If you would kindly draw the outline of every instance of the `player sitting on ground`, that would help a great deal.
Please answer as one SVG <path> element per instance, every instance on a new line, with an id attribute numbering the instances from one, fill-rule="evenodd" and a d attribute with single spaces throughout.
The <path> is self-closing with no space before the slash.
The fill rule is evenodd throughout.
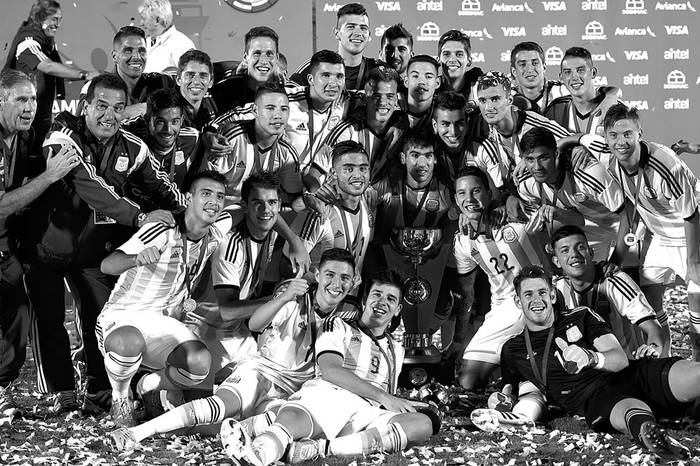
<path id="1" fill-rule="evenodd" d="M 102 273 L 121 276 L 97 320 L 96 331 L 99 346 L 104 356 L 104 363 L 112 388 L 112 418 L 116 425 L 127 426 L 136 424 L 130 390 L 130 381 L 140 366 L 154 371 L 151 375 L 159 380 L 153 387 L 159 389 L 181 389 L 197 385 L 207 377 L 210 366 L 210 354 L 205 345 L 180 320 L 183 314 L 194 309 L 196 303 L 189 295 L 209 256 L 231 228 L 231 218 L 228 213 L 218 216 L 223 211 L 225 180 L 219 173 L 206 171 L 196 175 L 186 196 L 188 205 L 185 211 L 176 217 L 176 225 L 172 227 L 162 223 L 150 223 L 145 225 L 129 240 L 101 262 Z"/>
<path id="2" fill-rule="evenodd" d="M 287 461 L 294 463 L 330 455 L 350 456 L 374 453 L 380 451 L 391 453 L 403 450 L 410 444 L 423 443 L 439 426 L 439 420 L 434 424 L 431 415 L 416 411 L 426 410 L 425 405 L 393 396 L 403 360 L 403 348 L 391 335 L 388 330 L 393 318 L 401 313 L 402 279 L 396 272 L 388 270 L 378 274 L 371 279 L 362 314 L 358 319 L 349 323 L 334 316 L 325 320 L 323 330 L 316 343 L 315 350 L 320 376 L 308 382 L 281 407 L 275 423 L 252 441 L 244 427 L 239 423 L 227 421 L 222 424 L 222 443 L 230 456 L 247 464 L 265 466 L 281 459 L 290 445 Z M 292 443 L 305 438 L 314 439 Z"/>
<path id="3" fill-rule="evenodd" d="M 354 274 L 355 262 L 349 251 L 335 248 L 325 251 L 315 277 L 318 283 L 309 287 L 305 279 L 295 278 L 283 283 L 273 299 L 258 307 L 248 323 L 251 331 L 258 333 L 258 352 L 236 366 L 233 372 L 217 389 L 214 395 L 207 398 L 191 401 L 139 426 L 119 429 L 111 433 L 114 447 L 119 450 L 134 448 L 142 440 L 156 434 L 170 432 L 180 428 L 219 423 L 226 418 L 244 419 L 263 413 L 276 400 L 286 398 L 314 375 L 314 363 L 313 350 L 322 319 L 337 310 L 345 317 L 348 311 L 336 308 L 357 283 Z M 257 416 L 251 420 L 251 429 L 261 430 L 274 420 L 274 412 L 270 411 L 263 416 Z"/>

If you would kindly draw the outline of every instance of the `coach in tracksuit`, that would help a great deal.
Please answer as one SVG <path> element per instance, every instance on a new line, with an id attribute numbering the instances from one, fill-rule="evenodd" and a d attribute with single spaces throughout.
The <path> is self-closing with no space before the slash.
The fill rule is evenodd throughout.
<path id="1" fill-rule="evenodd" d="M 22 253 L 27 275 L 27 286 L 36 320 L 32 328 L 39 389 L 45 393 L 59 392 L 54 404 L 57 413 L 78 409 L 68 335 L 63 325 L 65 309 L 63 279 L 67 279 L 79 310 L 84 342 L 87 377 L 87 392 L 83 409 L 92 412 L 108 407 L 109 385 L 97 345 L 94 331 L 96 319 L 112 289 L 113 281 L 99 271 L 99 263 L 135 229 L 148 221 L 161 220 L 172 223 L 170 212 L 157 210 L 147 214 L 133 201 L 123 196 L 126 185 L 136 185 L 156 199 L 163 209 L 172 210 L 185 205 L 185 198 L 163 172 L 143 141 L 119 128 L 127 100 L 127 88 L 116 75 L 106 74 L 93 79 L 88 90 L 84 117 L 75 117 L 66 112 L 59 114 L 43 145 L 45 155 L 56 151 L 65 145 L 74 146 L 81 157 L 81 163 L 59 183 L 50 188 L 37 208 L 32 221 L 34 234 L 24 239 Z"/>

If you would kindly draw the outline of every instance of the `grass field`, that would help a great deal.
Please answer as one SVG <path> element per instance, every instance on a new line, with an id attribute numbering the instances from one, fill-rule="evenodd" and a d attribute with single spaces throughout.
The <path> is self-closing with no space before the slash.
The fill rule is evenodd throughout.
<path id="1" fill-rule="evenodd" d="M 633 464 L 658 464 L 652 456 L 645 453 L 623 435 L 597 434 L 588 431 L 583 421 L 566 417 L 556 417 L 532 429 L 489 434 L 477 430 L 468 419 L 471 410 L 485 405 L 489 391 L 474 393 L 453 389 L 455 401 L 444 407 L 444 427 L 427 445 L 412 448 L 401 454 L 372 456 L 365 458 L 345 459 L 329 458 L 308 464 L 346 465 L 377 464 L 400 465 L 578 465 Z M 223 453 L 218 438 L 182 437 L 163 437 L 144 442 L 143 449 L 125 454 L 114 454 L 104 443 L 105 435 L 114 428 L 109 418 L 85 418 L 76 413 L 58 416 L 49 413 L 50 400 L 34 391 L 34 365 L 28 362 L 14 392 L 25 412 L 24 417 L 0 426 L 0 464 L 83 464 L 87 465 L 106 464 L 231 464 Z M 686 357 L 689 353 L 687 343 L 687 319 L 684 287 L 679 287 L 668 291 L 664 303 L 672 325 L 674 342 L 673 353 Z M 663 421 L 664 426 L 676 437 L 692 448 L 700 445 L 700 428 L 687 417 L 680 421 Z M 696 451 L 693 459 L 684 464 L 700 464 L 700 457 Z"/>

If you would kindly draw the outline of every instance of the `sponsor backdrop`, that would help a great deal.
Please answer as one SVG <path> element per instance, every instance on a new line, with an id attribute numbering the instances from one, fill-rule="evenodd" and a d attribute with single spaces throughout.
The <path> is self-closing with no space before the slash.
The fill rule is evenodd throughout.
<path id="1" fill-rule="evenodd" d="M 557 78 L 561 56 L 568 46 L 578 45 L 591 49 L 598 69 L 598 82 L 623 88 L 623 100 L 643 110 L 645 137 L 669 144 L 680 138 L 700 142 L 700 124 L 695 116 L 700 104 L 700 64 L 694 44 L 698 38 L 700 0 L 673 1 L 641 0 L 399 0 L 395 1 L 364 1 L 370 15 L 372 41 L 367 49 L 370 55 L 377 55 L 381 35 L 386 27 L 400 21 L 414 34 L 414 52 L 436 55 L 439 35 L 451 28 L 461 29 L 472 38 L 473 66 L 508 71 L 510 47 L 519 41 L 530 40 L 539 42 L 546 51 L 547 73 L 550 78 Z M 281 35 L 280 48 L 287 56 L 292 69 L 309 57 L 314 47 L 336 49 L 337 45 L 332 34 L 337 10 L 346 2 L 322 0 L 171 0 L 175 13 L 175 25 L 216 60 L 239 59 L 243 50 L 243 35 L 253 25 L 270 25 Z M 62 0 L 64 23 L 57 36 L 57 44 L 64 59 L 85 68 L 111 68 L 111 37 L 120 26 L 138 21 L 138 0 Z M 6 50 L 21 21 L 26 17 L 30 2 L 26 0 L 2 0 L 0 22 L 0 42 Z M 79 86 L 68 88 L 68 102 L 57 102 L 55 110 L 72 107 Z M 684 159 L 700 174 L 700 161 L 687 154 Z"/>

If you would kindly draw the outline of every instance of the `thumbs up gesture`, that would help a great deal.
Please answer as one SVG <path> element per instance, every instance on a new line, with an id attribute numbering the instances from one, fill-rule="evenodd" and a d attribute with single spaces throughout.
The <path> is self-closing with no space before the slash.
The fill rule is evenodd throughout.
<path id="1" fill-rule="evenodd" d="M 569 345 L 566 341 L 559 337 L 554 340 L 560 351 L 556 353 L 556 355 L 563 367 L 569 374 L 576 374 L 585 368 L 595 366 L 598 362 L 598 357 L 596 353 L 576 345 Z"/>

